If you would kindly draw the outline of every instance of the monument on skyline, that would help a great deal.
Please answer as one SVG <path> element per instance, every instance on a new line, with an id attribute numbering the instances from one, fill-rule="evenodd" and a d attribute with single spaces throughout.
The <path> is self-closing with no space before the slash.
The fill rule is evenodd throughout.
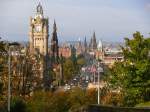
<path id="1" fill-rule="evenodd" d="M 50 47 L 51 46 L 50 50 L 51 60 L 52 66 L 54 64 L 58 64 L 59 62 L 59 50 L 58 41 L 57 32 L 57 28 L 55 20 L 54 19 L 53 30 L 51 40 L 51 41 L 50 45 L 51 43 Z"/>

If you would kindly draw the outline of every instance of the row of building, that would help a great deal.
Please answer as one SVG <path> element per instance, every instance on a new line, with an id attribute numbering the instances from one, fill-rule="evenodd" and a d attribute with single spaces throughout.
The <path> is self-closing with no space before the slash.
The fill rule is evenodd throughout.
<path id="1" fill-rule="evenodd" d="M 111 43 L 107 44 L 106 44 L 100 40 L 99 41 L 98 43 L 96 37 L 95 32 L 94 32 L 92 37 L 91 38 L 90 42 L 87 42 L 86 36 L 83 42 L 79 39 L 78 41 L 74 42 L 68 42 L 62 43 L 59 47 L 59 55 L 61 55 L 66 58 L 69 58 L 71 55 L 72 49 L 72 45 L 76 50 L 76 56 L 81 55 L 89 54 L 89 55 L 93 56 L 97 59 L 99 59 L 106 65 L 111 66 L 115 63 L 114 62 L 118 61 L 122 61 L 123 59 L 122 51 L 120 47 L 119 48 L 119 44 L 116 43 L 116 45 L 111 45 Z"/>
<path id="2" fill-rule="evenodd" d="M 52 58 L 52 62 L 57 63 L 60 56 L 62 56 L 66 58 L 68 58 L 71 56 L 72 50 L 74 47 L 76 51 L 76 55 L 78 56 L 78 55 L 87 53 L 91 55 L 94 55 L 97 59 L 101 59 L 104 63 L 108 65 L 112 65 L 115 61 L 124 59 L 123 58 L 122 55 L 121 50 L 119 47 L 107 46 L 106 47 L 100 39 L 98 43 L 97 41 L 95 31 L 93 34 L 90 40 L 90 43 L 89 41 L 87 42 L 86 36 L 83 43 L 80 39 L 76 42 L 72 43 L 70 42 L 66 42 L 62 44 L 58 44 L 57 29 L 55 20 L 53 26 L 53 31 L 51 35 L 51 40 L 50 45 L 49 44 L 48 42 L 49 38 L 49 27 L 48 18 L 44 18 L 43 11 L 43 9 L 40 3 L 39 3 L 37 7 L 37 10 L 35 16 L 32 18 L 31 16 L 30 23 L 30 30 L 29 34 L 30 40 L 29 38 L 30 46 L 30 50 L 32 53 L 35 49 L 39 51 L 41 54 L 46 55 L 50 55 Z M 50 49 L 47 47 L 50 46 L 50 47 Z"/>

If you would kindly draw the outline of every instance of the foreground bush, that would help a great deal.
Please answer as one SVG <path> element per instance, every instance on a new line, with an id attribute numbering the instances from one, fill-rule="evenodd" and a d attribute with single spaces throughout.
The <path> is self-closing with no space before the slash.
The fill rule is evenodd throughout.
<path id="1" fill-rule="evenodd" d="M 42 91 L 35 92 L 33 96 L 29 99 L 28 98 L 27 104 L 27 108 L 28 112 L 72 112 L 77 109 L 83 107 L 88 106 L 86 105 L 92 104 L 96 102 L 96 97 L 95 99 L 96 93 L 95 95 L 95 90 L 83 91 L 83 90 L 79 88 L 76 88 L 72 90 L 67 92 L 60 91 L 52 93 L 50 92 L 40 92 Z"/>
<path id="2" fill-rule="evenodd" d="M 26 104 L 21 98 L 17 97 L 16 97 L 12 99 L 11 104 L 11 112 L 26 112 Z"/>

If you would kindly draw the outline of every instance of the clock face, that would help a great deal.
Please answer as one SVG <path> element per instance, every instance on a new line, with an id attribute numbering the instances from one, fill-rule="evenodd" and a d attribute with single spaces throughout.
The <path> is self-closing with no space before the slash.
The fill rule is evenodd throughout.
<path id="1" fill-rule="evenodd" d="M 37 25 L 35 28 L 36 33 L 37 32 L 40 32 L 42 29 L 40 25 Z"/>

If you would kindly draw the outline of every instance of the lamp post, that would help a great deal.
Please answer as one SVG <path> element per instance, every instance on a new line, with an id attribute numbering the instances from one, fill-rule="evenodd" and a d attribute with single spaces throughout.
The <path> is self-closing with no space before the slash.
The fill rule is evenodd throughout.
<path id="1" fill-rule="evenodd" d="M 100 103 L 100 73 L 103 72 L 103 68 L 100 67 L 100 63 L 98 61 L 98 97 L 97 95 L 98 99 L 97 97 L 98 101 L 98 106 Z"/>
<path id="2" fill-rule="evenodd" d="M 10 78 L 11 66 L 10 68 L 11 64 L 10 65 L 11 57 L 11 53 L 10 48 L 9 46 L 8 56 L 9 54 L 8 61 L 8 112 L 10 112 L 10 99 L 11 95 L 10 97 L 11 92 L 10 87 L 10 80 L 11 76 Z"/>
<path id="3" fill-rule="evenodd" d="M 9 43 L 8 46 L 8 112 L 10 112 L 10 106 L 11 92 L 11 85 L 10 87 L 11 81 L 11 47 L 14 46 L 19 46 L 19 44 L 15 42 L 11 43 Z"/>

